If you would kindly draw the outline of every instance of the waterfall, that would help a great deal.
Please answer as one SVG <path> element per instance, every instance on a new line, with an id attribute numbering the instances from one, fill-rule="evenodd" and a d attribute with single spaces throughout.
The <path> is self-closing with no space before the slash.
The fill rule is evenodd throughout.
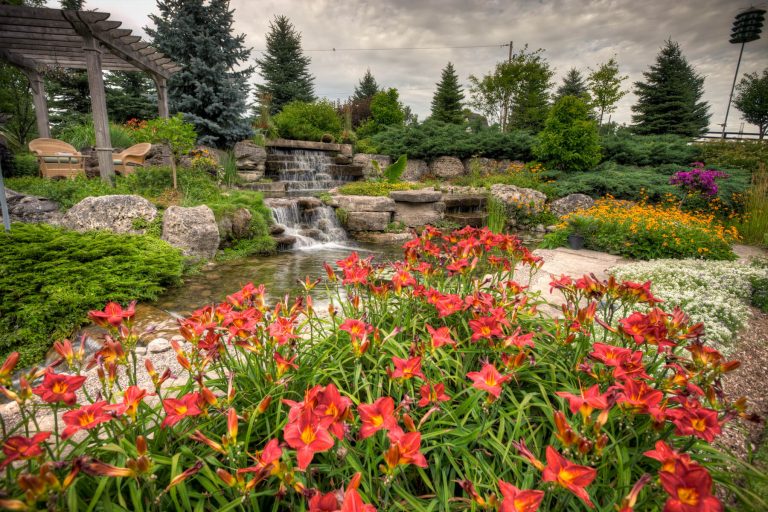
<path id="1" fill-rule="evenodd" d="M 326 151 L 303 149 L 290 149 L 272 148 L 267 158 L 266 169 L 266 177 L 286 184 L 286 192 L 293 195 L 298 194 L 307 195 L 337 187 L 354 179 L 359 174 L 359 169 L 355 166 L 337 164 L 334 156 Z"/>
<path id="2" fill-rule="evenodd" d="M 285 248 L 299 249 L 319 246 L 338 247 L 339 243 L 347 240 L 346 232 L 341 226 L 333 209 L 314 197 L 298 197 L 294 198 L 266 199 L 264 203 L 271 208 L 274 222 L 273 231 L 277 236 L 278 244 Z"/>

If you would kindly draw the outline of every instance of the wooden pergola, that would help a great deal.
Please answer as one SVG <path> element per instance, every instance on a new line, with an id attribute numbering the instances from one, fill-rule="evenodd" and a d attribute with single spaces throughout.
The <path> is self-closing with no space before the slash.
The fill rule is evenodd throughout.
<path id="1" fill-rule="evenodd" d="M 141 71 L 150 75 L 157 86 L 159 116 L 168 118 L 167 81 L 172 74 L 181 69 L 178 65 L 127 29 L 120 29 L 121 22 L 109 19 L 110 13 L 91 11 L 76 11 L 18 6 L 0 5 L 0 58 L 17 67 L 28 77 L 32 90 L 39 136 L 49 138 L 50 130 L 44 84 L 40 71 L 53 67 L 87 69 L 96 139 L 96 148 L 102 180 L 112 180 L 114 172 L 103 76 L 103 70 L 124 71 Z"/>

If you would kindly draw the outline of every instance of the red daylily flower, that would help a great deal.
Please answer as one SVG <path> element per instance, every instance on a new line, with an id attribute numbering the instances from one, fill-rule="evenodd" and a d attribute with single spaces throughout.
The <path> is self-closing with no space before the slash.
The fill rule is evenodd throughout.
<path id="1" fill-rule="evenodd" d="M 499 321 L 494 315 L 490 317 L 482 317 L 475 319 L 469 321 L 469 326 L 472 331 L 471 341 L 476 342 L 481 339 L 490 339 L 503 336 L 503 332 Z"/>
<path id="2" fill-rule="evenodd" d="M 357 319 L 346 319 L 339 327 L 339 329 L 348 332 L 352 340 L 353 341 L 362 340 L 365 336 L 373 331 L 373 326 L 369 325 L 362 321 Z"/>
<path id="3" fill-rule="evenodd" d="M 364 503 L 360 495 L 357 490 L 359 486 L 361 475 L 360 473 L 356 473 L 351 479 L 344 495 L 340 512 L 376 512 L 376 508 L 372 505 Z"/>
<path id="4" fill-rule="evenodd" d="M 661 391 L 651 388 L 645 381 L 628 379 L 624 381 L 623 386 L 619 387 L 620 390 L 617 396 L 617 403 L 624 405 L 637 412 L 642 413 L 648 413 L 648 411 L 657 407 L 664 397 Z"/>
<path id="5" fill-rule="evenodd" d="M 297 461 L 299 470 L 304 471 L 310 463 L 315 453 L 326 451 L 334 446 L 334 442 L 329 431 L 318 423 L 311 410 L 306 410 L 294 421 L 287 424 L 284 430 L 284 439 L 289 446 L 297 451 Z"/>
<path id="6" fill-rule="evenodd" d="M 147 391 L 136 386 L 130 386 L 125 390 L 122 403 L 107 405 L 104 410 L 106 410 L 114 412 L 119 416 L 126 414 L 135 420 L 139 404 L 147 394 Z"/>
<path id="7" fill-rule="evenodd" d="M 106 306 L 103 311 L 94 310 L 89 312 L 88 315 L 89 319 L 99 326 L 104 327 L 112 326 L 113 327 L 119 327 L 123 321 L 130 321 L 135 315 L 136 300 L 129 304 L 128 308 L 124 310 L 118 303 L 113 302 L 109 302 Z"/>
<path id="8" fill-rule="evenodd" d="M 198 405 L 201 400 L 201 395 L 197 391 L 184 396 L 179 399 L 167 398 L 162 401 L 166 416 L 160 427 L 172 426 L 187 417 L 197 416 L 202 413 Z"/>
<path id="9" fill-rule="evenodd" d="M 660 440 L 656 442 L 655 449 L 644 452 L 644 455 L 648 457 L 656 460 L 662 463 L 660 471 L 665 472 L 674 472 L 676 464 L 678 461 L 687 465 L 691 463 L 690 455 L 684 453 L 680 453 L 671 448 L 666 442 Z"/>
<path id="10" fill-rule="evenodd" d="M 318 492 L 309 499 L 309 512 L 339 512 L 340 510 L 339 506 L 340 490 L 323 494 Z"/>
<path id="11" fill-rule="evenodd" d="M 394 274 L 391 280 L 396 293 L 401 293 L 402 288 L 416 285 L 417 283 L 416 279 L 410 274 L 406 268 L 398 268 Z"/>
<path id="12" fill-rule="evenodd" d="M 651 475 L 646 473 L 647 474 L 642 475 L 634 485 L 627 496 L 623 498 L 618 512 L 634 512 L 634 508 L 639 494 L 645 485 L 647 485 L 652 479 Z"/>
<path id="13" fill-rule="evenodd" d="M 534 347 L 533 336 L 534 338 L 534 333 L 521 334 L 521 328 L 518 327 L 512 335 L 504 337 L 502 342 L 502 346 L 506 348 L 516 347 L 521 349 L 527 346 L 532 348 Z"/>
<path id="14" fill-rule="evenodd" d="M 665 504 L 664 512 L 721 512 L 723 508 L 719 500 L 711 495 L 712 479 L 706 469 L 696 464 L 692 465 L 686 465 L 677 461 L 674 472 L 660 472 L 660 479 L 663 488 L 670 496 Z"/>
<path id="15" fill-rule="evenodd" d="M 6 384 L 9 382 L 9 378 L 18 362 L 20 355 L 18 352 L 12 352 L 6 359 L 0 367 L 0 384 Z"/>
<path id="16" fill-rule="evenodd" d="M 509 483 L 499 480 L 499 486 L 503 498 L 498 512 L 535 512 L 537 511 L 544 496 L 544 492 L 539 490 L 522 490 Z"/>
<path id="17" fill-rule="evenodd" d="M 61 374 L 57 374 L 49 367 L 45 372 L 42 383 L 33 389 L 34 394 L 40 396 L 42 400 L 48 403 L 63 402 L 68 405 L 73 405 L 76 401 L 76 396 L 75 392 L 82 386 L 86 379 L 86 376 L 78 376 Z"/>
<path id="18" fill-rule="evenodd" d="M 280 377 L 290 369 L 298 369 L 298 365 L 294 363 L 294 362 L 297 357 L 295 354 L 291 359 L 287 360 L 278 352 L 275 352 L 273 357 L 276 363 L 277 369 L 277 377 Z"/>
<path id="19" fill-rule="evenodd" d="M 430 335 L 431 350 L 435 350 L 445 345 L 449 345 L 456 346 L 456 342 L 451 338 L 451 334 L 449 328 L 445 326 L 435 329 L 427 323 L 426 328 Z"/>
<path id="20" fill-rule="evenodd" d="M 599 343 L 593 343 L 593 352 L 590 353 L 590 356 L 608 366 L 618 366 L 632 354 L 631 350 L 621 347 Z"/>
<path id="21" fill-rule="evenodd" d="M 596 478 L 597 472 L 594 468 L 575 464 L 565 458 L 555 450 L 552 446 L 548 446 L 546 450 L 546 455 L 547 465 L 543 472 L 542 479 L 548 482 L 554 482 L 568 490 L 585 502 L 589 508 L 595 508 L 585 488 Z"/>
<path id="22" fill-rule="evenodd" d="M 390 433 L 390 439 L 391 445 L 384 457 L 388 467 L 392 470 L 399 465 L 405 465 L 412 464 L 425 469 L 428 465 L 426 459 L 420 451 L 421 433 L 417 432 L 399 433 L 396 434 Z"/>
<path id="23" fill-rule="evenodd" d="M 0 464 L 0 469 L 17 460 L 28 460 L 42 455 L 43 451 L 40 444 L 50 436 L 51 432 L 40 432 L 29 438 L 22 436 L 12 436 L 4 440 L 2 444 L 2 449 L 6 457 Z"/>
<path id="24" fill-rule="evenodd" d="M 81 429 L 89 430 L 97 426 L 102 423 L 110 421 L 113 417 L 105 412 L 106 401 L 100 401 L 92 404 L 83 406 L 78 409 L 66 412 L 63 416 L 63 420 L 66 426 L 62 434 L 62 439 L 66 439 Z"/>
<path id="25" fill-rule="evenodd" d="M 642 361 L 643 359 L 643 354 L 641 350 L 633 352 L 616 366 L 613 371 L 613 377 L 616 379 L 638 379 L 636 378 L 650 379 L 650 377 L 647 373 Z"/>
<path id="26" fill-rule="evenodd" d="M 344 437 L 345 431 L 345 422 L 352 419 L 351 409 L 352 401 L 348 398 L 341 395 L 337 387 L 332 383 L 320 389 L 317 395 L 317 403 L 314 412 L 327 427 L 333 435 L 339 438 Z"/>
<path id="27" fill-rule="evenodd" d="M 389 430 L 397 426 L 397 420 L 394 415 L 394 400 L 390 397 L 381 397 L 372 404 L 362 404 L 358 405 L 358 413 L 362 422 L 362 426 L 360 430 L 360 434 L 361 440 L 369 437 L 379 430 Z"/>
<path id="28" fill-rule="evenodd" d="M 439 383 L 432 385 L 431 383 L 427 383 L 420 387 L 421 400 L 417 403 L 419 407 L 425 407 L 430 404 L 438 404 L 439 402 L 450 401 L 450 396 L 445 393 L 445 387 L 443 383 Z"/>
<path id="29" fill-rule="evenodd" d="M 599 386 L 595 384 L 586 391 L 581 389 L 580 394 L 576 395 L 566 392 L 556 392 L 557 395 L 568 400 L 571 413 L 580 412 L 585 419 L 591 415 L 594 409 L 602 410 L 608 408 L 608 401 L 605 394 L 600 394 Z"/>
<path id="30" fill-rule="evenodd" d="M 713 441 L 715 437 L 721 433 L 721 426 L 718 420 L 718 416 L 717 411 L 702 407 L 689 407 L 667 410 L 667 416 L 671 418 L 676 427 L 676 434 L 682 436 L 694 435 L 709 442 Z"/>
<path id="31" fill-rule="evenodd" d="M 466 376 L 474 381 L 473 387 L 487 392 L 496 399 L 500 397 L 502 390 L 501 385 L 512 377 L 510 375 L 502 376 L 492 364 L 486 363 L 480 372 L 469 372 Z"/>
<path id="32" fill-rule="evenodd" d="M 283 345 L 289 341 L 298 338 L 294 331 L 295 327 L 295 318 L 291 317 L 278 317 L 268 326 L 268 332 L 271 337 L 276 340 L 278 345 Z"/>
<path id="33" fill-rule="evenodd" d="M 268 474 L 274 472 L 278 467 L 278 462 L 282 455 L 282 450 L 277 439 L 272 439 L 267 443 L 262 451 L 256 453 L 252 457 L 257 463 L 253 466 L 237 469 L 237 474 L 250 473 L 263 473 Z"/>
<path id="34" fill-rule="evenodd" d="M 394 364 L 394 371 L 387 369 L 388 374 L 391 379 L 400 379 L 407 380 L 414 377 L 418 377 L 425 381 L 427 380 L 421 370 L 421 357 L 416 357 L 407 359 L 402 359 L 395 357 L 391 357 Z"/>

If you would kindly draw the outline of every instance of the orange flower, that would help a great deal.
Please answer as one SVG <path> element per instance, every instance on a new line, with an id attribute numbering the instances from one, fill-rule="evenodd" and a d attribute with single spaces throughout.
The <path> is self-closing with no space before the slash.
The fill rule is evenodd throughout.
<path id="1" fill-rule="evenodd" d="M 499 512 L 535 512 L 537 511 L 544 496 L 544 492 L 539 490 L 522 490 L 509 483 L 499 480 L 499 486 L 503 499 L 500 507 Z"/>
<path id="2" fill-rule="evenodd" d="M 62 439 L 66 439 L 81 429 L 88 430 L 95 428 L 100 424 L 112 420 L 112 416 L 105 413 L 106 401 L 100 401 L 93 404 L 82 406 L 81 408 L 64 413 L 63 420 L 66 426 L 62 434 Z"/>
<path id="3" fill-rule="evenodd" d="M 394 371 L 387 369 L 388 376 L 392 379 L 399 379 L 408 380 L 414 377 L 418 377 L 426 381 L 426 378 L 421 370 L 421 357 L 416 357 L 408 359 L 402 359 L 395 357 L 391 357 L 394 364 Z"/>
<path id="4" fill-rule="evenodd" d="M 287 444 L 292 448 L 297 449 L 297 457 L 298 469 L 304 471 L 310 463 L 315 453 L 326 451 L 334 446 L 334 441 L 327 429 L 320 425 L 311 410 L 306 409 L 295 421 L 288 422 L 284 430 L 284 437 Z"/>
<path id="5" fill-rule="evenodd" d="M 399 465 L 405 465 L 412 464 L 425 469 L 428 465 L 426 459 L 420 451 L 421 435 L 419 432 L 414 432 L 404 433 L 393 430 L 390 434 L 390 447 L 384 457 L 390 471 Z"/>
<path id="6" fill-rule="evenodd" d="M 125 390 L 122 403 L 109 405 L 104 408 L 106 410 L 115 412 L 118 416 L 126 414 L 135 420 L 139 404 L 147 394 L 147 391 L 136 386 L 131 386 Z"/>
<path id="7" fill-rule="evenodd" d="M 502 390 L 501 385 L 512 377 L 510 375 L 502 376 L 492 364 L 486 363 L 480 372 L 469 372 L 466 376 L 474 381 L 473 387 L 488 392 L 494 399 L 498 399 L 501 395 Z"/>
<path id="8" fill-rule="evenodd" d="M 108 303 L 103 311 L 94 310 L 89 312 L 88 315 L 89 319 L 101 327 L 107 327 L 109 326 L 117 328 L 125 321 L 130 321 L 134 317 L 136 301 L 132 301 L 129 306 L 125 311 L 118 303 L 112 302 Z"/>
<path id="9" fill-rule="evenodd" d="M 548 446 L 546 450 L 547 465 L 542 474 L 542 480 L 549 482 L 554 482 L 568 490 L 585 502 L 589 508 L 595 508 L 585 488 L 596 478 L 597 472 L 594 468 L 578 465 L 566 459 L 555 450 L 552 446 Z"/>
<path id="10" fill-rule="evenodd" d="M 392 398 L 388 397 L 381 397 L 372 404 L 360 404 L 358 407 L 358 413 L 362 422 L 362 426 L 360 430 L 360 434 L 361 440 L 369 437 L 379 430 L 388 430 L 397 426 L 397 420 L 394 415 L 394 402 Z"/>
<path id="11" fill-rule="evenodd" d="M 60 374 L 55 374 L 51 368 L 47 368 L 43 378 L 43 382 L 32 391 L 37 395 L 40 396 L 42 400 L 49 403 L 62 402 L 68 405 L 73 405 L 76 401 L 76 396 L 75 392 L 82 386 L 86 379 L 86 376 L 76 376 Z"/>
<path id="12" fill-rule="evenodd" d="M 298 369 L 298 365 L 294 363 L 297 356 L 295 354 L 291 359 L 287 360 L 278 352 L 275 352 L 273 357 L 276 363 L 277 369 L 277 377 L 280 377 L 290 369 Z"/>
<path id="13" fill-rule="evenodd" d="M 201 399 L 201 395 L 197 391 L 186 395 L 178 399 L 167 398 L 162 401 L 166 416 L 161 425 L 162 428 L 174 425 L 186 417 L 196 416 L 202 413 L 198 405 Z"/>
<path id="14" fill-rule="evenodd" d="M 26 460 L 41 456 L 43 452 L 40 444 L 50 436 L 50 432 L 39 432 L 31 438 L 20 436 L 12 436 L 4 440 L 2 445 L 2 449 L 6 457 L 0 464 L 0 469 L 17 460 Z"/>

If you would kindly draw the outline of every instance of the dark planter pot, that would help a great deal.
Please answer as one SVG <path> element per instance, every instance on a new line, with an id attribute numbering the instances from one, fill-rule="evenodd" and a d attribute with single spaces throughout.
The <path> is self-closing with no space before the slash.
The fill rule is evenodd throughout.
<path id="1" fill-rule="evenodd" d="M 583 236 L 579 234 L 570 234 L 567 239 L 570 247 L 572 249 L 578 250 L 583 249 L 584 245 L 584 241 L 585 241 Z"/>

